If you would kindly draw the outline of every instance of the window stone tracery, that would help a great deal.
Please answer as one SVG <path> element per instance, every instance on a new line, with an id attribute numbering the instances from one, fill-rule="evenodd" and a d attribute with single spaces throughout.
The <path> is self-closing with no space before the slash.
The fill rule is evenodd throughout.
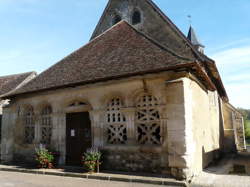
<path id="1" fill-rule="evenodd" d="M 110 144 L 125 144 L 127 140 L 127 134 L 126 121 L 125 117 L 121 112 L 120 110 L 122 106 L 122 102 L 121 99 L 117 98 L 113 98 L 107 105 L 106 114 L 106 121 L 108 130 L 107 131 L 107 142 Z"/>
<path id="2" fill-rule="evenodd" d="M 32 144 L 34 140 L 35 136 L 35 126 L 34 115 L 34 111 L 33 107 L 29 107 L 25 113 L 24 120 L 25 125 L 24 128 L 24 142 L 27 144 Z"/>
<path id="3" fill-rule="evenodd" d="M 52 108 L 49 106 L 48 106 L 44 108 L 41 113 L 41 125 L 40 129 L 41 137 L 41 143 L 48 145 L 49 145 L 51 141 L 52 131 L 52 116 L 51 118 L 52 112 Z"/>
<path id="4" fill-rule="evenodd" d="M 160 117 L 158 107 L 157 109 L 158 104 L 157 99 L 153 96 L 148 94 L 144 94 L 144 95 L 139 97 L 136 103 L 136 134 L 138 143 L 141 144 L 157 145 L 161 144 L 162 139 L 161 134 Z"/>

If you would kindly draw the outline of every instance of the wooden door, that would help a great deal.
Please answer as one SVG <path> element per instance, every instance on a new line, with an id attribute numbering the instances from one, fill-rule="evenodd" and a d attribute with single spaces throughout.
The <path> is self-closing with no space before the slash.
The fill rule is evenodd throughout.
<path id="1" fill-rule="evenodd" d="M 89 117 L 89 113 L 87 112 L 83 112 L 85 113 L 70 113 L 66 115 L 66 164 L 68 165 L 72 165 L 72 166 L 76 165 L 80 166 L 81 164 L 82 156 L 85 151 L 92 146 L 91 137 L 91 123 Z"/>

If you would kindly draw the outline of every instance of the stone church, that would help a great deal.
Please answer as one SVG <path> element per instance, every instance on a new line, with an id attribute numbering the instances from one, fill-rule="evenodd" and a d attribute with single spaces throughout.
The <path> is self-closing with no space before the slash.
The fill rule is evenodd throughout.
<path id="1" fill-rule="evenodd" d="M 2 142 L 1 158 L 3 162 L 20 161 L 32 161 L 35 147 L 44 144 L 60 152 L 60 165 L 79 165 L 81 161 L 81 156 L 89 147 L 97 147 L 103 151 L 103 161 L 102 168 L 109 170 L 129 171 L 170 174 L 179 178 L 188 178 L 199 172 L 220 155 L 245 149 L 242 116 L 230 103 L 215 62 L 204 54 L 204 47 L 197 38 L 193 28 L 191 27 L 187 38 L 151 0 L 109 0 L 102 16 L 89 42 L 42 73 L 20 88 L 1 97 L 10 100 L 9 105 L 4 107 L 3 113 Z"/>

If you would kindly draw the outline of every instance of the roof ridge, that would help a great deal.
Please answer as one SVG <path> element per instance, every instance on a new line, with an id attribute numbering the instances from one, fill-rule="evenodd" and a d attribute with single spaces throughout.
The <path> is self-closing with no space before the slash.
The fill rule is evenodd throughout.
<path id="1" fill-rule="evenodd" d="M 109 31 L 123 22 L 125 20 L 122 20 L 122 21 L 114 25 L 99 35 L 92 40 L 89 41 L 85 44 L 69 54 L 65 56 L 65 57 L 58 61 L 54 64 L 45 70 L 40 73 L 40 74 L 30 81 L 30 82 L 35 81 L 35 79 L 39 78 L 42 74 L 52 68 L 65 59 L 66 59 L 72 55 L 76 54 L 79 51 L 89 45 L 96 40 Z"/>
<path id="2" fill-rule="evenodd" d="M 173 52 L 147 36 L 140 32 L 127 22 L 123 20 L 110 28 L 97 37 L 65 57 L 41 73 L 24 86 L 16 90 L 9 95 L 5 95 L 6 98 L 11 96 L 38 91 L 61 88 L 62 87 L 79 84 L 92 83 L 99 81 L 109 80 L 114 77 L 125 77 L 150 72 L 161 69 L 161 70 L 176 67 L 178 65 L 182 66 L 185 64 L 191 65 L 194 61 L 189 59 L 179 56 Z M 124 57 L 114 58 L 114 54 L 106 52 L 106 49 L 116 50 L 119 45 L 121 49 L 126 48 L 127 44 L 131 45 L 133 43 L 132 47 L 140 52 L 140 58 L 137 65 L 134 66 L 133 60 L 139 60 L 134 58 L 134 50 L 127 50 L 128 55 L 130 55 L 131 59 L 121 58 Z M 80 71 L 71 70 L 73 65 L 83 68 L 87 71 L 93 71 L 92 73 L 97 74 L 88 76 L 88 73 L 83 76 L 80 69 Z M 113 63 L 115 72 L 104 68 L 105 64 L 110 64 Z M 92 50 L 102 46 L 102 53 L 98 55 Z M 64 76 L 64 75 L 77 77 L 64 81 L 64 77 L 61 81 L 60 76 Z M 120 40 L 126 43 L 123 45 L 114 39 L 114 36 L 119 36 Z M 49 76 L 53 74 L 53 76 L 60 75 L 58 80 L 52 80 Z M 123 62 L 129 63 L 129 65 L 124 65 L 122 70 L 118 69 Z M 95 67 L 102 62 L 107 62 L 100 66 L 101 70 Z M 147 50 L 151 55 L 151 50 L 152 48 L 152 53 L 159 56 L 154 56 L 146 54 Z M 106 57 L 101 61 L 95 58 L 102 58 L 103 54 Z M 90 56 L 86 56 L 89 49 L 91 51 Z M 140 42 L 138 43 L 134 43 L 133 38 Z M 145 60 L 147 67 L 138 67 L 144 65 L 145 65 Z M 121 54 L 119 49 L 117 54 Z M 60 68 L 65 68 L 61 72 Z M 54 75 L 56 69 L 59 69 L 56 73 Z"/>
<path id="3" fill-rule="evenodd" d="M 148 40 L 153 44 L 162 49 L 170 53 L 171 53 L 171 55 L 181 58 L 183 60 L 192 60 L 187 58 L 186 58 L 179 55 L 175 53 L 171 50 L 164 46 L 159 43 L 152 38 L 139 31 L 136 29 L 126 21 L 125 20 L 121 20 L 121 21 L 111 27 L 96 37 L 91 40 L 87 43 L 85 44 L 81 47 L 74 51 L 57 62 L 47 69 L 42 72 L 32 80 L 30 81 L 33 81 L 43 74 L 43 73 L 52 68 L 59 63 L 70 56 L 77 53 L 79 51 L 83 48 L 84 48 L 89 45 L 93 42 L 97 40 L 108 32 L 114 28 L 119 26 L 120 25 L 124 23 L 128 25 L 129 27 L 142 36 Z"/>
<path id="4" fill-rule="evenodd" d="M 8 75 L 0 76 L 0 78 L 6 78 L 10 77 L 19 76 L 23 75 L 28 74 L 36 73 L 36 71 L 29 71 L 31 72 L 20 73 Z"/>
<path id="5" fill-rule="evenodd" d="M 92 43 L 90 42 L 94 41 L 106 33 L 119 25 L 123 23 L 125 23 L 136 32 L 141 35 L 145 38 L 151 42 L 155 45 L 161 48 L 162 49 L 163 49 L 175 56 L 183 59 L 184 60 L 191 60 L 191 59 L 184 57 L 180 55 L 179 55 L 167 47 L 161 44 L 151 37 L 138 30 L 130 24 L 125 20 L 122 20 L 116 24 L 112 26 L 102 33 L 96 37 L 88 43 L 86 44 Z"/>

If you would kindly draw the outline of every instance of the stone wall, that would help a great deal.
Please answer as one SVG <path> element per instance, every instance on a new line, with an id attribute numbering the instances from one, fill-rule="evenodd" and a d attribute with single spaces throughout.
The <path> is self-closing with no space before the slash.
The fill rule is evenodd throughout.
<path id="1" fill-rule="evenodd" d="M 234 130 L 232 118 L 232 110 L 228 107 L 226 103 L 223 102 L 222 108 L 223 108 L 224 127 L 224 146 L 223 151 L 226 153 L 234 152 L 236 151 L 236 147 L 234 134 Z"/>
<path id="2" fill-rule="evenodd" d="M 121 151 L 112 151 L 104 150 L 103 152 L 104 158 L 102 168 L 110 171 L 114 170 L 119 171 L 136 172 L 149 173 L 166 173 L 164 174 L 170 173 L 167 168 L 165 164 L 164 166 L 162 163 L 168 163 L 167 154 L 163 155 L 158 153 L 142 152 L 137 152 L 125 150 Z M 166 159 L 163 162 L 162 159 Z"/>
<path id="3" fill-rule="evenodd" d="M 53 110 L 52 119 L 53 123 L 52 136 L 52 144 L 56 150 L 60 151 L 60 164 L 65 164 L 66 148 L 66 113 L 89 111 L 92 131 L 92 146 L 101 148 L 104 154 L 104 158 L 103 169 L 129 171 L 141 171 L 153 173 L 160 173 L 169 174 L 181 178 L 188 178 L 199 172 L 209 163 L 215 158 L 220 147 L 220 116 L 219 101 L 217 93 L 208 91 L 196 80 L 189 74 L 182 72 L 167 72 L 164 73 L 133 77 L 128 79 L 112 81 L 73 88 L 68 88 L 20 97 L 12 101 L 8 107 L 4 108 L 3 127 L 2 158 L 4 161 L 21 160 L 32 161 L 34 152 L 34 145 L 38 147 L 41 139 L 40 132 L 40 117 L 41 111 L 44 106 L 50 105 Z M 158 104 L 156 108 L 159 113 L 160 118 L 161 140 L 161 145 L 143 145 L 138 143 L 136 132 L 136 98 L 145 92 L 149 93 L 157 99 Z M 109 144 L 107 140 L 107 122 L 105 117 L 107 110 L 107 103 L 114 97 L 121 98 L 123 105 L 121 109 L 122 115 L 126 117 L 127 139 L 126 144 Z M 24 144 L 24 110 L 30 106 L 34 107 L 35 123 L 35 138 L 33 144 Z M 77 101 L 87 104 L 83 106 L 71 106 Z"/>
<path id="4" fill-rule="evenodd" d="M 223 108 L 224 128 L 224 146 L 223 151 L 226 153 L 240 151 L 244 151 L 246 148 L 244 126 L 243 116 L 231 105 L 228 103 L 223 102 L 222 108 Z"/>
<path id="5" fill-rule="evenodd" d="M 205 167 L 215 159 L 218 157 L 219 152 L 220 148 L 221 130 L 222 121 L 220 120 L 221 116 L 219 101 L 219 97 L 216 91 L 212 92 L 207 90 L 193 78 L 183 80 L 184 84 L 185 102 L 186 130 L 186 137 L 187 155 L 189 162 L 189 166 L 191 169 L 190 173 L 195 174 L 199 173 Z"/>
<path id="6" fill-rule="evenodd" d="M 144 33 L 148 36 L 152 38 L 161 44 L 164 45 L 173 51 L 177 51 L 181 54 L 187 54 L 192 57 L 192 55 L 186 45 L 183 45 L 183 40 L 172 27 L 169 23 L 166 22 L 163 18 L 158 12 L 160 10 L 156 10 L 145 0 L 109 0 L 109 4 L 102 17 L 93 34 L 92 39 L 96 37 L 104 32 L 113 26 L 113 20 L 115 15 L 119 15 L 122 19 L 126 21 L 132 25 L 132 15 L 135 10 L 139 10 L 141 13 L 141 23 L 133 25 L 136 29 Z"/>
<path id="7" fill-rule="evenodd" d="M 35 147 L 39 146 L 41 136 L 39 128 L 40 124 L 40 116 L 42 108 L 48 104 L 53 107 L 52 121 L 53 119 L 52 140 L 52 144 L 56 150 L 60 151 L 61 155 L 60 160 L 61 165 L 65 163 L 66 147 L 66 113 L 88 111 L 91 119 L 92 137 L 92 145 L 101 148 L 105 153 L 106 157 L 104 167 L 108 165 L 110 169 L 116 169 L 141 171 L 169 173 L 169 161 L 178 160 L 178 155 L 172 155 L 170 160 L 168 156 L 168 148 L 171 146 L 173 150 L 174 147 L 181 150 L 185 142 L 178 143 L 174 134 L 168 132 L 168 126 L 171 127 L 178 125 L 182 125 L 182 120 L 179 121 L 175 118 L 179 116 L 183 119 L 183 110 L 178 108 L 179 97 L 184 93 L 177 93 L 182 91 L 181 85 L 174 86 L 170 89 L 166 88 L 165 81 L 184 75 L 169 72 L 156 75 L 139 76 L 125 80 L 113 81 L 74 88 L 63 89 L 34 95 L 24 96 L 12 101 L 8 107 L 4 108 L 3 129 L 3 139 L 2 159 L 5 161 L 19 160 L 32 161 Z M 135 131 L 135 101 L 138 96 L 145 91 L 153 95 L 158 101 L 157 109 L 160 114 L 161 137 L 162 136 L 161 145 L 140 145 L 137 141 Z M 128 143 L 124 145 L 109 145 L 107 141 L 105 117 L 107 102 L 114 97 L 118 97 L 122 99 L 124 106 L 121 110 L 125 116 L 128 130 Z M 35 138 L 33 144 L 24 144 L 24 114 L 27 107 L 34 107 L 35 125 Z M 71 102 L 80 101 L 88 104 L 88 106 L 70 106 Z"/>

